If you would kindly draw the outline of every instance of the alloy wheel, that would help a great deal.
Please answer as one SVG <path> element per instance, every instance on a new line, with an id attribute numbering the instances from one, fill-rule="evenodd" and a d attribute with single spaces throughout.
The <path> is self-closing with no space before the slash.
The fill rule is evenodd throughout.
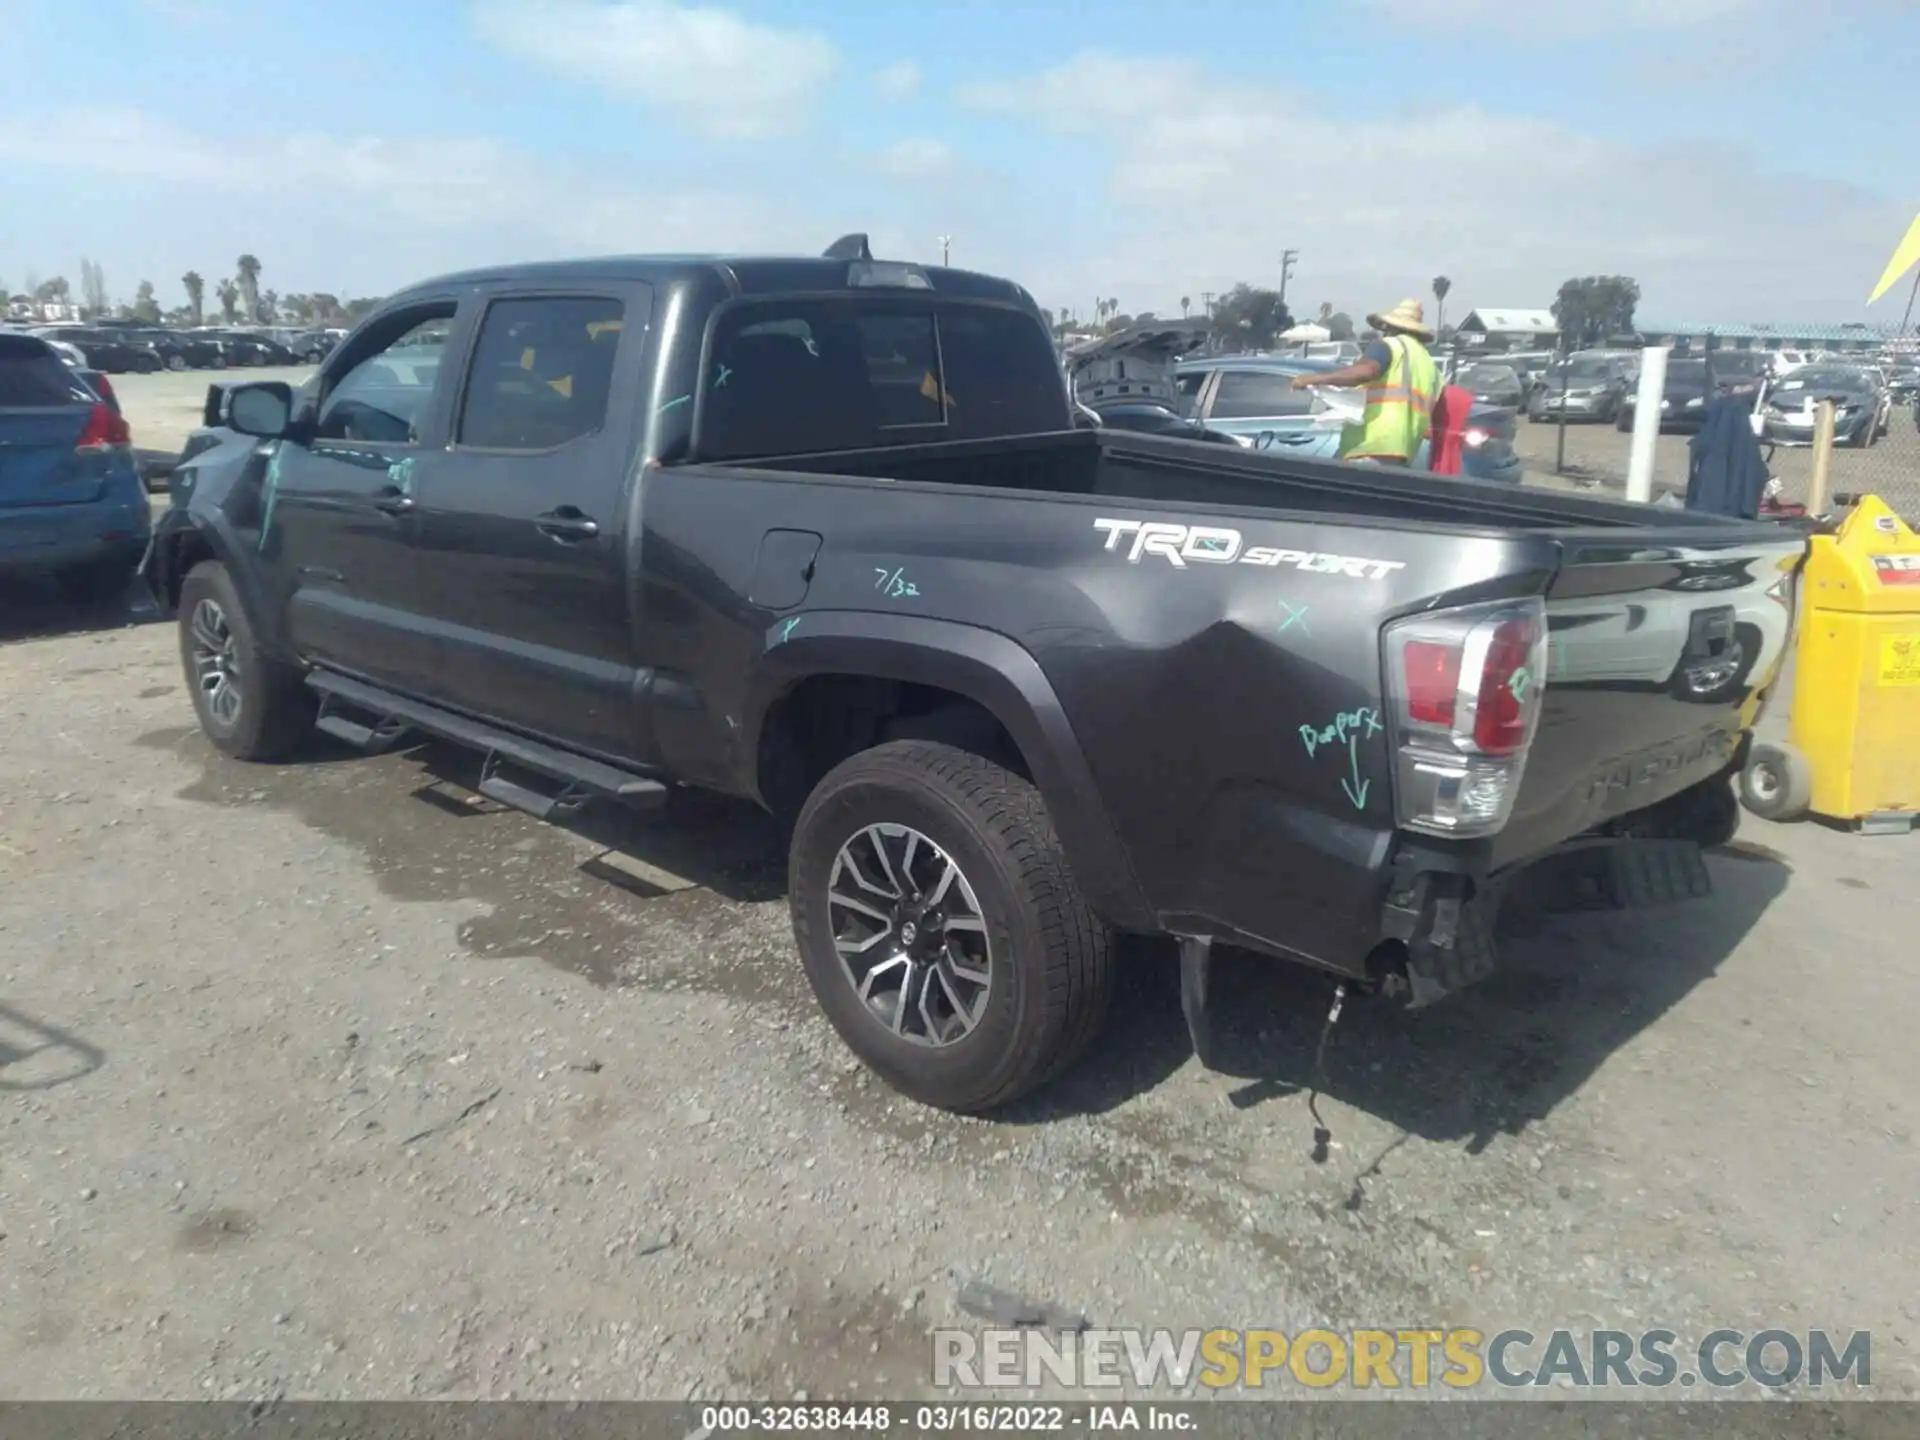
<path id="1" fill-rule="evenodd" d="M 231 728 L 239 717 L 243 701 L 235 639 L 231 625 L 221 606 L 215 600 L 203 598 L 197 602 L 190 620 L 189 629 L 195 682 L 203 697 L 209 715 L 222 727 Z"/>
<path id="2" fill-rule="evenodd" d="M 984 917 L 973 887 L 954 859 L 923 833 L 901 824 L 874 824 L 857 831 L 838 851 L 827 884 L 828 913 L 845 975 L 868 1013 L 890 1033 L 911 1043 L 940 1048 L 964 1039 L 979 1024 L 991 993 L 991 950 Z"/>

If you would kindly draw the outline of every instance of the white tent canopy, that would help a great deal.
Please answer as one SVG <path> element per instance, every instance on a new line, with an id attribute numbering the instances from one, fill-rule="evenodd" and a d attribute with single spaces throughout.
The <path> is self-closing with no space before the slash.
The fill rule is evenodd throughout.
<path id="1" fill-rule="evenodd" d="M 1284 342 L 1297 343 L 1319 343 L 1331 340 L 1331 334 L 1328 329 L 1312 322 L 1305 322 L 1294 326 L 1280 335 L 1279 339 Z"/>

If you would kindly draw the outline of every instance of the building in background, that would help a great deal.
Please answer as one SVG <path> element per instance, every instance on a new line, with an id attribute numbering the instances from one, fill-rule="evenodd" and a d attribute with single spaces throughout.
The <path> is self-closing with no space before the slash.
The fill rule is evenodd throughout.
<path id="1" fill-rule="evenodd" d="M 1558 325 L 1549 309 L 1482 307 L 1472 311 L 1458 324 L 1455 341 L 1464 348 L 1495 351 L 1544 349 L 1551 348 L 1558 338 Z"/>

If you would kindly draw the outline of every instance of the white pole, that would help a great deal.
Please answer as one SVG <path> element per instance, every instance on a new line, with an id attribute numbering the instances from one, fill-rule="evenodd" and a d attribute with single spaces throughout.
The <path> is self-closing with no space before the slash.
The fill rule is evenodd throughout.
<path id="1" fill-rule="evenodd" d="M 1628 499 L 1644 503 L 1651 501 L 1655 449 L 1662 417 L 1661 405 L 1670 347 L 1655 347 L 1642 350 L 1631 444 L 1626 494 Z"/>

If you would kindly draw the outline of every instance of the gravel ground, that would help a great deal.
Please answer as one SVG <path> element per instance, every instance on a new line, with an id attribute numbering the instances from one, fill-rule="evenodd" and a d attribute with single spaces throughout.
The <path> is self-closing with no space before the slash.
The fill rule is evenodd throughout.
<path id="1" fill-rule="evenodd" d="M 1038 1101 L 998 1121 L 952 1119 L 893 1098 L 856 1068 L 816 1013 L 791 952 L 776 835 L 749 811 L 689 797 L 661 816 L 565 832 L 473 800 L 468 760 L 432 749 L 368 760 L 330 751 L 279 769 L 224 762 L 190 728 L 170 626 L 101 624 L 0 647 L 0 1088 L 8 1092 L 0 1186 L 0 1397 L 901 1395 L 924 1391 L 930 1325 L 963 1322 L 958 1289 L 978 1279 L 1108 1325 L 1667 1325 L 1685 1335 L 1773 1323 L 1872 1329 L 1879 1394 L 1916 1390 L 1914 1045 L 1920 979 L 1893 897 L 1920 884 L 1913 843 L 1749 822 L 1742 847 L 1713 858 L 1716 898 L 1662 914 L 1514 918 L 1502 977 L 1421 1018 L 1351 1006 L 1329 1051 L 1329 1160 L 1313 1164 L 1305 1094 L 1326 984 L 1249 959 L 1224 975 L 1224 1074 L 1202 1071 L 1188 1053 L 1167 966 L 1141 952 L 1099 1055 Z M 610 842 L 639 860 L 650 886 L 594 862 Z"/>
<path id="2" fill-rule="evenodd" d="M 1910 409 L 1896 408 L 1888 435 L 1866 450 L 1835 449 L 1829 484 L 1833 492 L 1876 493 L 1904 515 L 1920 517 L 1920 437 Z M 1623 490 L 1627 475 L 1631 437 L 1608 424 L 1579 423 L 1565 426 L 1565 479 Z M 1559 425 L 1531 422 L 1521 417 L 1515 447 L 1526 466 L 1529 480 L 1551 482 L 1559 448 Z M 1688 473 L 1690 435 L 1666 432 L 1657 440 L 1654 473 L 1655 487 L 1685 492 Z M 1804 503 L 1808 496 L 1812 453 L 1809 448 L 1779 446 L 1769 469 L 1782 481 L 1786 499 Z"/>
<path id="3" fill-rule="evenodd" d="M 897 1100 L 853 1064 L 816 1010 L 791 952 L 780 838 L 754 811 L 689 795 L 654 817 L 596 816 L 568 831 L 475 800 L 471 760 L 433 747 L 369 760 L 318 747 L 304 763 L 265 769 L 220 760 L 191 727 L 171 627 L 114 609 L 82 616 L 18 590 L 0 598 L 0 1398 L 906 1396 L 927 1392 L 930 1327 L 978 1324 L 960 1294 L 979 1281 L 1106 1326 L 1668 1326 L 1691 1340 L 1720 1325 L 1871 1329 L 1878 1395 L 1920 1395 L 1915 1095 L 1920 978 L 1894 896 L 1920 888 L 1920 842 L 1747 822 L 1737 847 L 1712 857 L 1716 897 L 1665 913 L 1510 917 L 1500 977 L 1422 1017 L 1351 1004 L 1334 1036 L 1320 1109 L 1334 1136 L 1325 1164 L 1313 1163 L 1306 1091 L 1328 985 L 1273 963 L 1225 965 L 1221 1073 L 1191 1058 L 1164 954 L 1133 952 L 1115 1020 L 1096 1056 L 1042 1097 L 995 1121 L 956 1119 Z M 192 376 L 128 377 L 142 433 L 198 403 Z"/>

